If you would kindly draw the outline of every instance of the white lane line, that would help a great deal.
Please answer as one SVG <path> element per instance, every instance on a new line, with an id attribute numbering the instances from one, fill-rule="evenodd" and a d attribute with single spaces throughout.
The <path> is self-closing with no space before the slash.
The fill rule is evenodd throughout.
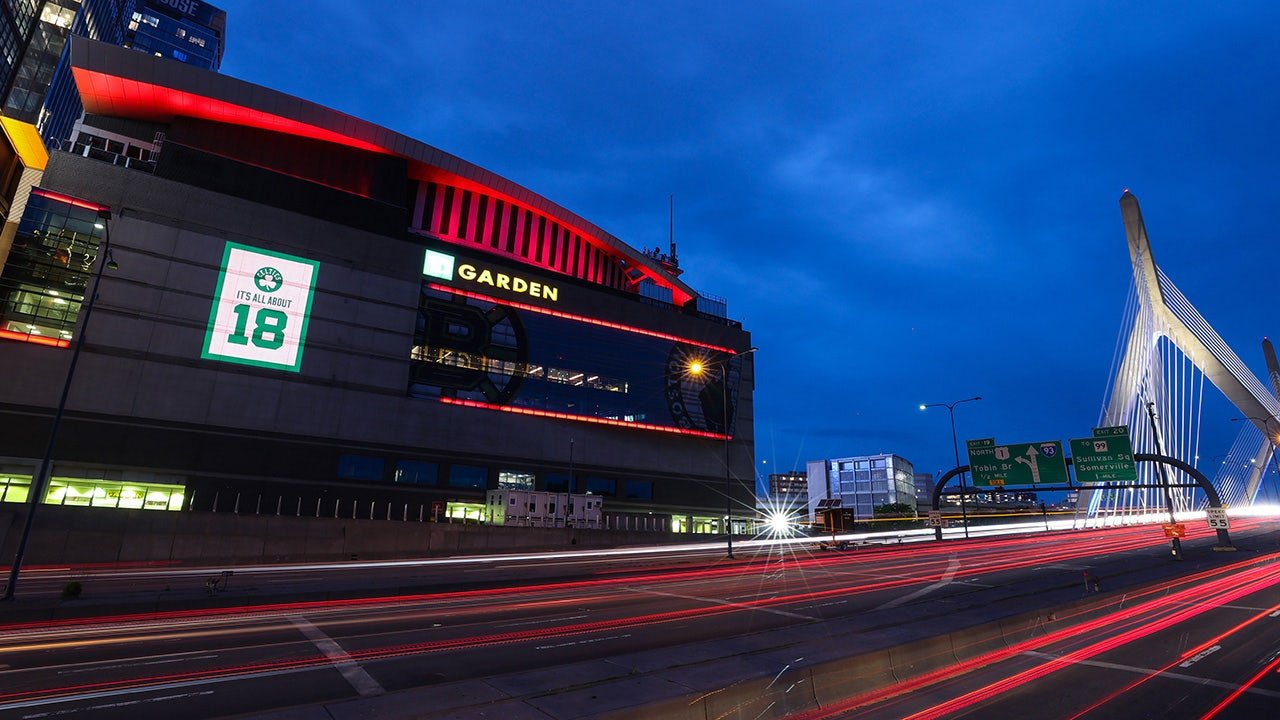
<path id="1" fill-rule="evenodd" d="M 1091 660 L 1078 661 L 1074 664 L 1091 666 L 1106 669 L 1124 671 L 1146 675 L 1154 674 L 1161 677 L 1194 683 L 1198 685 L 1209 686 L 1227 690 L 1235 690 L 1241 688 L 1239 684 L 1220 681 L 1184 674 L 1127 665 Z M 1253 687 L 1249 687 L 1245 692 L 1251 694 L 1274 698 L 1280 698 L 1280 692 Z M 1033 651 L 1029 651 L 1021 654 L 1052 660 L 1060 659 L 1060 655 Z"/>
<path id="2" fill-rule="evenodd" d="M 959 558 L 951 557 L 947 569 L 939 581 L 919 589 L 909 594 L 888 602 L 876 608 L 877 610 L 894 608 L 950 584 L 960 566 Z"/>
<path id="3" fill-rule="evenodd" d="M 29 714 L 22 716 L 23 720 L 67 715 L 81 712 L 111 709 L 149 703 L 161 702 L 195 696 L 211 695 L 215 691 L 203 691 L 199 692 L 178 694 L 145 699 L 104 704 L 86 707 L 69 708 L 61 710 Z"/>
<path id="4" fill-rule="evenodd" d="M 544 624 L 552 622 L 561 622 L 571 620 L 582 619 L 589 616 L 586 614 L 565 617 L 545 618 L 536 620 L 521 622 L 495 625 L 495 628 L 505 628 L 531 625 Z"/>
<path id="5" fill-rule="evenodd" d="M 210 659 L 217 658 L 218 654 L 208 654 L 189 657 L 181 657 L 163 660 L 158 660 L 143 662 L 133 662 L 121 664 L 109 665 L 99 665 L 93 664 L 89 667 L 85 667 L 67 670 L 58 671 L 56 675 L 72 674 L 90 672 L 98 672 L 104 670 L 123 668 L 128 667 L 147 666 L 165 664 L 195 660 Z"/>
<path id="6" fill-rule="evenodd" d="M 673 597 L 689 600 L 734 607 L 744 609 L 770 613 L 792 618 L 813 622 L 819 620 L 814 617 L 772 608 L 760 607 L 714 598 L 708 598 L 641 588 L 624 588 L 631 592 Z"/>
<path id="7" fill-rule="evenodd" d="M 631 634 L 618 635 L 605 637 L 574 641 L 552 645 L 536 646 L 536 650 L 542 650 L 589 644 L 617 639 L 623 639 L 631 637 Z"/>
<path id="8" fill-rule="evenodd" d="M 333 662 L 334 666 L 361 696 L 380 695 L 386 693 L 379 683 L 375 680 L 341 648 L 339 644 L 306 619 L 293 617 L 292 622 L 327 658 Z"/>
<path id="9" fill-rule="evenodd" d="M 1222 649 L 1220 645 L 1215 645 L 1179 664 L 1179 667 L 1185 668 L 1189 668 L 1197 662 Z"/>

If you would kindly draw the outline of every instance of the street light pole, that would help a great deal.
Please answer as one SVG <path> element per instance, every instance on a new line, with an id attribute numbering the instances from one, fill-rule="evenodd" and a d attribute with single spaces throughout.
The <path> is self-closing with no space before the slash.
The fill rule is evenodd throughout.
<path id="1" fill-rule="evenodd" d="M 109 223 L 112 211 L 102 207 L 98 212 L 103 232 L 103 241 L 98 250 L 98 267 L 94 275 L 92 292 L 87 292 L 83 307 L 83 317 L 79 334 L 76 338 L 59 402 L 54 417 L 44 454 L 31 483 L 28 501 L 28 507 L 20 540 L 9 573 L 5 592 L 1 600 L 10 602 L 14 599 L 17 581 L 29 541 L 35 515 L 51 472 L 52 456 L 77 365 L 97 296 L 103 269 L 110 265 L 114 270 L 115 262 L 108 259 L 110 255 Z"/>
<path id="2" fill-rule="evenodd" d="M 723 447 L 724 453 L 726 509 L 725 524 L 727 547 L 727 559 L 733 559 L 732 497 L 732 483 L 730 459 L 730 416 L 727 398 L 728 378 L 728 363 L 735 358 L 739 358 L 758 351 L 756 346 L 747 350 L 711 363 L 695 361 L 688 366 L 688 373 L 694 376 L 702 376 L 706 371 L 706 364 L 718 365 L 720 370 L 722 394 Z"/>
<path id="3" fill-rule="evenodd" d="M 921 411 L 931 407 L 946 407 L 949 412 L 953 442 L 953 450 L 956 469 L 960 467 L 958 451 L 958 437 L 955 423 L 954 408 L 961 403 L 979 401 L 983 399 L 979 396 L 960 400 L 949 403 L 928 403 L 920 405 Z M 966 485 L 966 473 L 960 473 L 962 520 L 965 538 L 969 538 L 969 530 L 967 518 Z"/>

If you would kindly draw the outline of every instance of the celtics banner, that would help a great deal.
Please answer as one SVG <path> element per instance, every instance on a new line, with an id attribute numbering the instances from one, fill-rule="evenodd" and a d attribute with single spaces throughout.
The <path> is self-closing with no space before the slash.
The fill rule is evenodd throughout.
<path id="1" fill-rule="evenodd" d="M 201 358 L 299 372 L 319 263 L 303 258 L 227 242 L 211 309 Z"/>

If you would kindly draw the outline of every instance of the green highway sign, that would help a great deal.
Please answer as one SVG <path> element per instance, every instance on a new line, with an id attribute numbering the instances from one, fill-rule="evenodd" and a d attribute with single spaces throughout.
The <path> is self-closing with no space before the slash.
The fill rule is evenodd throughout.
<path id="1" fill-rule="evenodd" d="M 969 462 L 974 486 L 998 488 L 1014 486 L 1026 486 L 1068 484 L 1068 476 L 1062 443 L 1058 441 L 998 445 L 993 438 L 967 441 Z"/>
<path id="2" fill-rule="evenodd" d="M 1081 483 L 1120 482 L 1133 482 L 1138 479 L 1128 430 L 1125 426 L 1094 428 L 1093 437 L 1069 440 L 1076 480 Z"/>

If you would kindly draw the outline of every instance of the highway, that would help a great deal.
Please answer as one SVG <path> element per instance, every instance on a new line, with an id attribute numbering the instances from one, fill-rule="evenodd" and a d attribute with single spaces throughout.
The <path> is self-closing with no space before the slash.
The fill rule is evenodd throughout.
<path id="1" fill-rule="evenodd" d="M 1212 553 L 1210 533 L 1201 526 L 1192 530 L 1187 563 L 1171 563 L 1158 527 L 1150 526 L 860 548 L 849 552 L 812 554 L 805 545 L 742 547 L 737 560 L 726 561 L 717 549 L 675 561 L 653 554 L 643 562 L 612 556 L 477 561 L 469 577 L 456 565 L 359 569 L 361 578 L 392 572 L 416 576 L 406 586 L 434 577 L 441 585 L 428 591 L 341 599 L 208 608 L 0 625 L 0 718 L 84 717 L 97 719 L 155 717 L 211 718 L 360 697 L 376 697 L 407 689 L 543 669 L 569 668 L 583 674 L 583 663 L 611 661 L 665 648 L 680 656 L 782 628 L 797 633 L 837 620 L 865 624 L 866 632 L 886 633 L 908 616 L 930 620 L 964 610 L 1068 602 L 1084 594 L 1083 573 L 1092 572 L 1108 591 L 1186 574 L 1185 593 L 1243 572 L 1280 572 L 1275 559 L 1277 523 L 1254 520 L 1237 523 L 1232 534 L 1269 552 Z M 1026 663 L 1057 666 L 1053 656 L 1077 651 L 1065 637 L 1062 645 L 1045 645 L 944 682 L 969 694 Z M 900 717 L 903 709 L 856 706 L 841 713 L 886 712 L 875 717 Z M 1147 668 L 1151 661 L 1120 657 L 1099 661 Z M 588 675 L 557 678 L 568 687 L 591 683 Z M 1242 684 L 1251 673 L 1233 666 L 1231 683 Z M 1266 605 L 1266 597 L 1241 596 L 1230 601 Z M 292 570 L 289 581 L 305 585 L 306 579 Z M 1234 655 L 1234 651 L 1204 664 L 1205 669 Z M 1160 642 L 1146 635 L 1125 641 Z M 1200 689 L 1200 702 L 1217 701 Z M 1242 708 L 1256 693 L 1236 700 Z M 253 581 L 279 578 L 267 572 Z"/>

